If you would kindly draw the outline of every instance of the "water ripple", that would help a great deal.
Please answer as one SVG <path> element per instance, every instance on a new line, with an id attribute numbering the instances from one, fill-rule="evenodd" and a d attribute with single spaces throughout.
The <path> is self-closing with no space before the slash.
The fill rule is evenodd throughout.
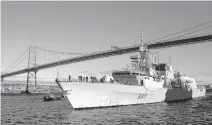
<path id="1" fill-rule="evenodd" d="M 212 92 L 206 94 L 206 96 L 202 98 L 198 98 L 191 100 L 181 101 L 169 103 L 142 104 L 140 105 L 128 106 L 108 108 L 81 110 L 80 111 L 72 109 L 70 104 L 67 99 L 54 101 L 50 102 L 45 102 L 41 100 L 43 95 L 16 96 L 1 96 L 1 115 L 1 123 L 4 125 L 10 125 L 25 124 L 29 125 L 33 124 L 46 125 L 53 125 L 51 124 L 60 125 L 65 125 L 70 124 L 75 125 L 82 125 L 86 124 L 89 125 L 93 124 L 102 125 L 112 125 L 116 124 L 119 125 L 126 124 L 139 125 L 154 124 L 158 125 L 177 124 L 181 125 L 182 124 L 194 125 L 197 124 L 212 124 Z"/>

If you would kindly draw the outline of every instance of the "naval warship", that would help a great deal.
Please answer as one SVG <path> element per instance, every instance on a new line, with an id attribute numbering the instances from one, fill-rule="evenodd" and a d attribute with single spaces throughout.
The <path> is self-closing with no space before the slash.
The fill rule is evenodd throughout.
<path id="1" fill-rule="evenodd" d="M 67 97 L 71 104 L 74 109 L 81 109 L 103 107 L 131 105 L 147 103 L 167 102 L 180 100 L 191 99 L 196 97 L 200 97 L 205 95 L 206 89 L 197 87 L 195 79 L 185 75 L 175 70 L 170 64 L 166 63 L 159 63 L 159 61 L 150 61 L 148 47 L 142 44 L 138 52 L 139 54 L 132 56 L 130 56 L 131 60 L 131 66 L 125 69 L 113 71 L 109 81 L 107 80 L 101 80 L 101 82 L 96 82 L 68 81 L 61 78 L 58 78 L 55 80 L 61 89 L 66 92 Z"/>

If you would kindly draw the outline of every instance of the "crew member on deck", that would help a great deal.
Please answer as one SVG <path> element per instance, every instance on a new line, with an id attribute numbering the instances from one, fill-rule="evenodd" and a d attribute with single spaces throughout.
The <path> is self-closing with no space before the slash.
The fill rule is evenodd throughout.
<path id="1" fill-rule="evenodd" d="M 71 75 L 69 75 L 69 82 L 71 82 Z"/>
<path id="2" fill-rule="evenodd" d="M 88 76 L 86 76 L 86 82 L 88 82 Z"/>

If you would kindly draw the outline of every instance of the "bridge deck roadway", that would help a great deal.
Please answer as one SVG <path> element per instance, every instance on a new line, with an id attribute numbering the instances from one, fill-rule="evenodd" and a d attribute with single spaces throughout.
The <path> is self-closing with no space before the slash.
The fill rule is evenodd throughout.
<path id="1" fill-rule="evenodd" d="M 2 74 L 1 77 L 2 78 L 11 76 L 25 73 L 35 71 L 41 70 L 43 69 L 55 67 L 60 65 L 64 65 L 72 63 L 76 63 L 78 62 L 90 60 L 107 57 L 112 56 L 119 55 L 136 52 L 139 50 L 140 44 L 137 45 L 125 47 L 119 49 L 102 51 L 89 54 L 71 58 L 61 60 L 54 62 L 49 63 L 40 65 L 38 65 L 35 67 L 22 69 L 17 71 L 9 72 L 11 73 Z M 208 42 L 212 41 L 212 35 L 206 35 L 208 36 L 203 36 L 186 39 L 177 40 L 165 42 L 161 42 L 149 44 L 147 45 L 148 49 L 157 49 L 171 47 L 183 45 L 193 44 L 197 43 Z"/>

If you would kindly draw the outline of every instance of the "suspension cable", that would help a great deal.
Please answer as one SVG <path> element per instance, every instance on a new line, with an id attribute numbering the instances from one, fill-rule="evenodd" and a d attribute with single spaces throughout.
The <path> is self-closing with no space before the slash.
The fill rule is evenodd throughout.
<path id="1" fill-rule="evenodd" d="M 182 31 L 172 34 L 158 38 L 154 40 L 147 41 L 148 43 L 152 42 L 165 38 L 179 34 L 180 34 L 187 31 L 200 27 L 207 24 L 212 23 L 212 21 L 208 21 L 210 22 L 206 22 L 196 26 Z"/>
<path id="2" fill-rule="evenodd" d="M 175 37 L 164 40 L 165 41 L 173 40 L 174 38 L 178 38 L 192 33 L 198 32 L 205 29 L 210 28 L 212 27 L 212 25 L 211 25 L 207 27 L 204 27 L 204 28 L 191 32 L 190 32 L 186 34 L 185 34 Z"/>
<path id="3" fill-rule="evenodd" d="M 13 62 L 9 67 L 2 71 L 2 74 L 4 72 L 12 66 L 25 54 L 30 48 L 29 46 L 22 54 L 22 55 Z"/>
<path id="4" fill-rule="evenodd" d="M 9 72 L 14 69 L 15 69 L 15 66 L 16 67 L 25 60 L 28 56 L 27 54 L 21 61 L 14 66 L 12 66 L 14 67 L 9 70 L 7 71 Z"/>
<path id="5" fill-rule="evenodd" d="M 61 52 L 50 50 L 46 50 L 39 47 L 36 47 L 36 48 L 41 50 L 55 53 L 66 54 L 73 54 L 71 55 L 75 54 L 79 54 L 82 55 L 82 53 L 71 53 Z"/>

